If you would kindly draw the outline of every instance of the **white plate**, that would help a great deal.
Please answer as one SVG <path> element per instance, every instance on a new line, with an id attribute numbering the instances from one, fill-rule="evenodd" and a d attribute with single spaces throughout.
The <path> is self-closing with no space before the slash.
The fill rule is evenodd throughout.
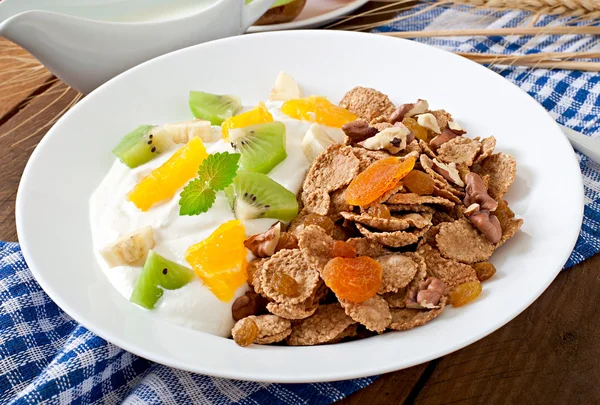
<path id="1" fill-rule="evenodd" d="M 85 98 L 56 123 L 35 150 L 25 170 L 18 193 L 16 214 L 18 231 L 25 257 L 40 285 L 62 309 L 93 332 L 120 347 L 154 361 L 190 371 L 245 380 L 296 382 L 339 380 L 397 370 L 443 356 L 486 336 L 518 315 L 542 293 L 559 272 L 574 246 L 580 227 L 583 208 L 583 186 L 577 160 L 566 138 L 544 109 L 529 96 L 492 71 L 453 54 L 415 42 L 373 35 L 335 31 L 292 31 L 234 37 L 181 50 L 147 62 L 115 78 Z M 450 308 L 426 326 L 342 344 L 310 347 L 255 346 L 243 349 L 230 340 L 169 324 L 132 305 L 112 287 L 99 268 L 93 255 L 88 220 L 88 199 L 114 161 L 111 150 L 130 129 L 141 123 L 189 120 L 188 93 L 190 89 L 240 95 L 247 105 L 265 99 L 280 69 L 296 77 L 307 94 L 324 94 L 337 102 L 346 91 L 357 85 L 373 87 L 388 93 L 397 104 L 425 97 L 434 108 L 444 108 L 453 113 L 470 136 L 497 136 L 499 150 L 514 155 L 518 163 L 517 180 L 506 197 L 517 215 L 526 221 L 521 231 L 492 257 L 499 272 L 484 285 L 483 293 L 475 303 L 458 309 Z M 387 51 L 384 63 L 353 55 L 372 55 L 377 48 Z"/>
<path id="2" fill-rule="evenodd" d="M 261 32 L 281 30 L 300 29 L 313 28 L 322 26 L 350 13 L 367 3 L 370 0 L 307 0 L 305 7 L 299 16 L 291 22 L 279 24 L 263 25 L 250 27 L 247 32 L 251 33 L 256 32 Z"/>

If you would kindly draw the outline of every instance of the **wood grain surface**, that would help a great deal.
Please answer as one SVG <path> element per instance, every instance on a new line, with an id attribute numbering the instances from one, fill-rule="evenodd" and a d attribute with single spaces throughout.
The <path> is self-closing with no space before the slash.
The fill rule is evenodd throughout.
<path id="1" fill-rule="evenodd" d="M 338 403 L 345 405 L 421 404 L 426 405 L 459 404 L 600 404 L 600 367 L 597 360 L 600 356 L 600 254 L 561 274 L 537 301 L 514 320 L 491 335 L 459 351 L 429 363 L 381 376 L 375 383 Z M 42 70 L 34 75 L 34 65 L 26 53 L 7 41 L 0 38 L 0 54 L 8 49 L 21 57 L 12 70 L 5 67 L 6 60 L 0 59 L 1 82 L 11 81 L 12 85 L 7 87 L 0 86 L 0 194 L 0 240 L 17 241 L 14 219 L 15 198 L 21 174 L 30 155 L 39 141 L 67 108 L 82 97 Z M 33 80 L 19 80 L 32 74 Z M 30 69 L 30 73 L 24 73 L 23 64 Z M 535 269 L 518 269 L 522 271 L 535 271 Z"/>

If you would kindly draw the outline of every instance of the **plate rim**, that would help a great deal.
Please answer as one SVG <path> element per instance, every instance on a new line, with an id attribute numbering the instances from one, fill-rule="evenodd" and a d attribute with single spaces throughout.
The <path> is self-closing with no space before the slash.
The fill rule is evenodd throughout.
<path id="1" fill-rule="evenodd" d="M 337 9 L 332 10 L 323 14 L 306 19 L 297 21 L 293 20 L 289 22 L 285 23 L 265 25 L 253 25 L 245 32 L 250 33 L 268 32 L 280 30 L 288 30 L 308 28 L 312 28 L 326 24 L 337 18 L 345 15 L 350 12 L 356 10 L 369 2 L 371 0 L 354 0 L 354 1 Z"/>
<path id="2" fill-rule="evenodd" d="M 499 329 L 515 318 L 533 303 L 547 288 L 560 272 L 568 259 L 577 241 L 583 219 L 584 201 L 583 181 L 575 151 L 569 154 L 579 173 L 576 179 L 572 179 L 581 192 L 571 196 L 578 207 L 577 218 L 579 218 L 577 227 L 573 229 L 568 251 L 562 255 L 561 264 L 549 279 L 533 294 L 531 299 L 524 301 L 516 312 L 499 317 L 494 325 L 457 343 L 452 344 L 442 350 L 431 350 L 402 365 L 397 361 L 368 369 L 353 369 L 326 376 L 320 375 L 316 378 L 305 376 L 281 375 L 268 371 L 257 376 L 244 373 L 202 368 L 202 364 L 192 367 L 179 360 L 155 353 L 150 353 L 125 340 L 111 336 L 107 338 L 102 330 L 98 330 L 93 323 L 93 319 L 87 320 L 85 314 L 80 314 L 75 310 L 58 294 L 54 292 L 47 278 L 36 269 L 40 268 L 28 248 L 27 237 L 24 233 L 25 221 L 23 206 L 25 188 L 34 162 L 38 159 L 45 144 L 51 137 L 55 126 L 62 120 L 77 112 L 91 98 L 88 96 L 66 113 L 43 138 L 32 154 L 23 172 L 18 189 L 15 208 L 17 231 L 23 255 L 37 281 L 52 300 L 67 314 L 96 335 L 134 354 L 164 365 L 187 371 L 225 378 L 262 382 L 305 383 L 336 381 L 364 377 L 403 369 L 441 357 L 467 346 Z M 202 47 L 208 44 L 201 44 L 175 51 L 146 62 L 128 70 L 100 87 L 110 86 L 113 81 L 130 74 L 159 59 L 171 57 L 175 54 Z M 308 30 L 299 35 L 362 37 L 374 34 L 342 31 Z M 507 85 L 513 86 L 532 100 L 537 108 L 541 110 L 551 119 L 550 115 L 539 103 L 523 90 L 506 79 Z M 442 49 L 409 40 L 401 40 L 428 48 L 433 52 L 452 53 Z M 252 36 L 227 38 L 210 42 L 211 46 L 228 41 L 239 41 Z M 258 34 L 262 36 L 287 35 L 298 35 L 300 31 L 288 31 L 287 33 L 269 32 Z M 555 123 L 564 147 L 572 148 L 556 122 Z M 466 61 L 484 69 L 488 69 L 471 61 Z M 398 41 L 397 37 L 389 40 Z M 314 346 L 322 348 L 328 346 Z M 461 57 L 453 54 L 457 58 Z M 350 344 L 355 342 L 343 343 Z"/>

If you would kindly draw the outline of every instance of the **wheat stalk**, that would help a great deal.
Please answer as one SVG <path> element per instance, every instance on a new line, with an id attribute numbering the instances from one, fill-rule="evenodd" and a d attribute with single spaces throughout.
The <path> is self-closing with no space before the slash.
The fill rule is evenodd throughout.
<path id="1" fill-rule="evenodd" d="M 522 27 L 508 28 L 486 29 L 438 30 L 416 31 L 389 32 L 377 33 L 380 35 L 390 36 L 400 38 L 418 38 L 441 37 L 476 36 L 486 36 L 535 35 L 600 35 L 600 27 L 592 26 L 544 26 L 542 27 Z"/>
<path id="2" fill-rule="evenodd" d="M 533 11 L 544 10 L 546 14 L 560 14 L 579 15 L 583 16 L 590 13 L 594 13 L 586 18 L 598 18 L 600 15 L 600 0 L 452 0 L 456 4 L 462 4 L 480 8 L 499 9 L 505 10 L 507 9 Z"/>

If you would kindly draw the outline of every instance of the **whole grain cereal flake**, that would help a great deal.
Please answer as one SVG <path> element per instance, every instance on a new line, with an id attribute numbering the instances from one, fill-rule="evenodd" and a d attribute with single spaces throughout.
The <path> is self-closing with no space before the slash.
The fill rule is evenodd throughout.
<path id="1" fill-rule="evenodd" d="M 296 320 L 304 319 L 310 317 L 315 313 L 319 306 L 318 302 L 314 302 L 310 298 L 300 303 L 292 304 L 288 302 L 281 303 L 275 302 L 271 302 L 267 304 L 267 310 L 271 313 L 285 319 Z"/>
<path id="2" fill-rule="evenodd" d="M 333 243 L 333 239 L 328 235 L 324 229 L 315 225 L 311 225 L 305 228 L 304 228 L 299 237 L 299 247 L 306 261 L 312 269 L 317 271 L 320 273 L 331 258 L 331 251 Z"/>
<path id="3" fill-rule="evenodd" d="M 389 326 L 390 329 L 401 331 L 412 329 L 412 328 L 424 325 L 439 315 L 443 310 L 447 301 L 446 297 L 442 297 L 439 308 L 427 310 L 403 308 L 401 309 L 392 308 L 391 310 L 392 320 Z"/>
<path id="4" fill-rule="evenodd" d="M 346 314 L 352 318 L 355 321 L 363 325 L 369 330 L 379 332 L 383 332 L 391 322 L 392 318 L 389 306 L 385 300 L 380 295 L 376 295 L 373 297 L 360 303 L 356 303 L 346 300 L 340 299 L 340 303 L 345 310 Z"/>
<path id="5" fill-rule="evenodd" d="M 427 275 L 430 277 L 436 277 L 446 284 L 448 293 L 452 293 L 458 286 L 467 282 L 478 281 L 477 275 L 472 266 L 442 257 L 440 251 L 426 244 L 419 247 L 417 252 L 424 258 L 427 269 Z"/>
<path id="6" fill-rule="evenodd" d="M 419 145 L 421 149 L 422 153 L 423 153 L 432 159 L 437 158 L 437 156 L 435 152 L 431 149 L 427 142 L 423 141 L 424 140 L 419 140 Z"/>
<path id="7" fill-rule="evenodd" d="M 495 249 L 495 245 L 491 243 L 488 239 L 472 226 L 468 220 L 462 219 L 457 221 L 442 223 L 438 233 L 435 238 L 438 249 L 443 256 L 449 259 L 465 263 L 474 263 L 489 260 Z"/>
<path id="8" fill-rule="evenodd" d="M 362 172 L 372 164 L 377 161 L 391 156 L 387 152 L 379 151 L 373 151 L 366 149 L 362 147 L 353 147 L 353 152 L 356 158 L 359 159 L 359 172 Z"/>
<path id="9" fill-rule="evenodd" d="M 405 287 L 415 278 L 418 270 L 418 266 L 413 259 L 408 256 L 401 254 L 395 254 L 391 255 L 387 255 L 376 258 L 377 262 L 382 266 L 382 282 L 377 294 L 383 294 L 392 292 L 396 292 Z"/>
<path id="10" fill-rule="evenodd" d="M 330 343 L 338 343 L 344 339 L 354 337 L 358 335 L 358 332 L 357 327 L 359 326 L 355 323 L 350 325 L 336 336 Z"/>
<path id="11" fill-rule="evenodd" d="M 421 204 L 390 204 L 386 202 L 387 208 L 392 212 L 424 212 L 434 214 L 437 212 L 433 207 Z"/>
<path id="12" fill-rule="evenodd" d="M 417 270 L 414 277 L 407 286 L 394 293 L 387 293 L 383 295 L 383 297 L 391 308 L 404 308 L 406 300 L 410 291 L 418 287 L 421 281 L 425 280 L 427 273 L 425 259 L 415 252 L 413 252 L 404 254 L 412 258 L 417 265 Z"/>
<path id="13" fill-rule="evenodd" d="M 256 259 L 248 263 L 247 270 L 247 278 L 248 282 L 253 288 L 256 293 L 261 294 L 263 293 L 260 275 L 261 273 L 262 265 L 269 259 L 264 258 L 262 259 Z"/>
<path id="14" fill-rule="evenodd" d="M 315 190 L 320 189 L 330 192 L 337 190 L 346 186 L 358 175 L 360 163 L 359 159 L 354 155 L 352 147 L 342 145 L 337 143 L 331 145 L 313 161 L 309 169 L 303 184 L 303 194 L 309 194 Z"/>
<path id="15" fill-rule="evenodd" d="M 446 189 L 456 195 L 460 197 L 464 196 L 464 192 L 459 189 L 448 181 L 448 180 L 438 173 L 433 169 L 434 162 L 429 157 L 424 154 L 420 155 L 420 163 L 425 172 L 431 176 L 434 180 L 434 184 L 438 186 L 438 188 Z"/>
<path id="16" fill-rule="evenodd" d="M 316 189 L 310 192 L 303 192 L 301 198 L 304 206 L 303 210 L 307 213 L 310 213 L 324 216 L 328 214 L 330 207 L 330 196 L 328 192 L 324 189 Z"/>
<path id="17" fill-rule="evenodd" d="M 348 212 L 342 212 L 341 215 L 346 219 L 351 221 L 360 223 L 374 229 L 382 231 L 398 231 L 405 230 L 412 227 L 423 228 L 431 224 L 431 214 L 425 214 L 411 213 L 389 218 L 383 218 L 365 214 L 356 214 Z"/>
<path id="18" fill-rule="evenodd" d="M 314 345 L 332 342 L 341 334 L 345 331 L 347 327 L 355 323 L 353 319 L 347 315 L 339 303 L 322 305 L 317 309 L 314 315 L 301 321 L 293 326 L 291 334 L 287 338 L 287 343 L 292 346 L 303 346 Z"/>
<path id="19" fill-rule="evenodd" d="M 373 122 L 380 122 L 383 120 L 378 120 L 379 117 L 384 117 L 385 122 L 394 111 L 395 107 L 388 96 L 374 89 L 362 87 L 358 86 L 347 92 L 342 99 L 339 104 L 343 108 L 344 108 L 370 123 Z"/>
<path id="20" fill-rule="evenodd" d="M 299 249 L 284 249 L 269 258 L 261 267 L 261 284 L 264 296 L 280 303 L 288 303 L 293 304 L 301 302 L 311 297 L 318 287 L 320 280 L 319 272 L 310 266 L 305 257 Z M 297 293 L 292 296 L 285 295 L 278 284 L 282 282 L 280 276 L 284 274 L 288 276 L 296 282 Z"/>
<path id="21" fill-rule="evenodd" d="M 497 153 L 486 158 L 481 164 L 481 166 L 476 172 L 481 176 L 489 175 L 488 194 L 495 199 L 501 198 L 508 190 L 516 178 L 516 162 L 513 157 L 502 153 Z"/>
<path id="22" fill-rule="evenodd" d="M 496 145 L 496 141 L 495 137 L 491 136 L 492 137 L 484 138 L 481 142 L 481 152 L 477 157 L 475 161 L 475 163 L 480 163 L 489 156 L 492 155 Z"/>
<path id="23" fill-rule="evenodd" d="M 345 193 L 346 187 L 335 191 L 330 194 L 330 204 L 329 211 L 327 214 L 334 222 L 342 218 L 340 212 L 351 211 L 353 207 L 348 204 L 345 199 Z"/>
<path id="24" fill-rule="evenodd" d="M 435 185 L 433 195 L 436 197 L 444 198 L 453 202 L 456 204 L 461 204 L 461 199 L 458 197 L 453 193 L 444 188 L 441 188 L 437 185 Z"/>
<path id="25" fill-rule="evenodd" d="M 500 241 L 496 244 L 496 248 L 501 246 L 508 240 L 513 237 L 523 224 L 523 219 L 518 219 L 510 218 L 502 224 L 502 237 Z"/>
<path id="26" fill-rule="evenodd" d="M 442 206 L 447 207 L 452 207 L 456 204 L 454 202 L 442 197 L 431 196 L 414 194 L 415 193 L 396 193 L 388 198 L 385 203 L 389 205 L 396 205 L 400 204 L 405 205 L 412 205 L 433 204 Z"/>
<path id="27" fill-rule="evenodd" d="M 448 163 L 455 162 L 457 165 L 464 164 L 471 167 L 477 155 L 479 154 L 482 147 L 481 143 L 475 140 L 463 136 L 459 136 L 441 145 L 437 150 L 439 160 Z"/>
<path id="28" fill-rule="evenodd" d="M 345 242 L 351 245 L 355 248 L 358 256 L 368 256 L 374 258 L 388 254 L 392 253 L 382 245 L 376 241 L 371 240 L 364 238 L 350 238 Z"/>
<path id="29" fill-rule="evenodd" d="M 367 238 L 378 242 L 385 246 L 394 247 L 402 247 L 417 243 L 422 236 L 427 231 L 428 227 L 422 229 L 418 229 L 410 232 L 406 231 L 384 232 L 373 232 L 361 224 L 357 223 L 356 226 L 360 233 L 364 235 Z"/>
<path id="30" fill-rule="evenodd" d="M 242 330 L 247 322 L 254 322 L 258 330 L 258 334 L 254 341 L 257 344 L 269 344 L 279 342 L 283 340 L 291 334 L 292 330 L 291 323 L 289 320 L 283 319 L 275 315 L 264 315 L 256 316 L 252 315 L 244 318 L 237 321 L 232 330 L 232 336 L 235 342 L 239 342 Z"/>

